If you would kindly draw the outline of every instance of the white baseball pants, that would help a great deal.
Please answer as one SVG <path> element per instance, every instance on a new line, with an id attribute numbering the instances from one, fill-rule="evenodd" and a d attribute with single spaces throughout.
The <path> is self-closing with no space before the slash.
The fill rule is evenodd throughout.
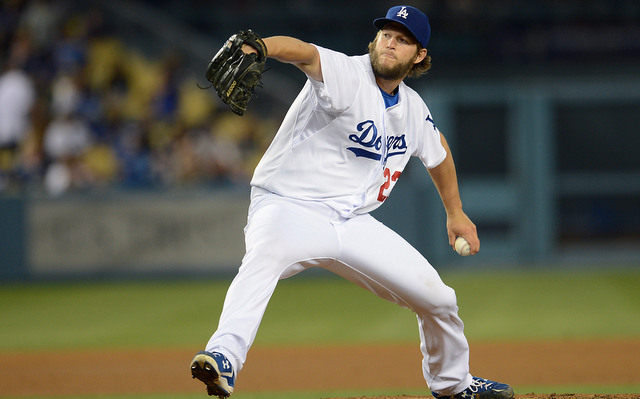
<path id="1" fill-rule="evenodd" d="M 444 284 L 436 271 L 422 255 L 399 235 L 367 214 L 345 219 L 331 208 L 321 203 L 295 200 L 254 189 L 245 233 L 246 251 L 242 264 L 227 293 L 218 327 L 205 349 L 222 353 L 234 364 L 236 373 L 240 371 L 255 337 L 268 303 L 280 279 L 292 276 L 310 267 L 322 267 L 372 292 L 380 297 L 412 310 L 417 314 L 423 358 L 423 375 L 430 389 L 442 394 L 452 394 L 462 391 L 472 382 L 469 372 L 469 347 L 463 332 L 463 324 L 457 313 L 458 309 L 454 290 Z"/>

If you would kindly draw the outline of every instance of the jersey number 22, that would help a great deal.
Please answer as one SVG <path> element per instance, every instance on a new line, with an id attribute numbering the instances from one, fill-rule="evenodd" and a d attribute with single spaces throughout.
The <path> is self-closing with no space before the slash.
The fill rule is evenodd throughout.
<path id="1" fill-rule="evenodd" d="M 392 182 L 397 181 L 401 174 L 401 171 L 395 171 L 392 175 L 389 168 L 385 168 L 384 172 L 384 176 L 386 180 L 381 186 L 379 192 L 377 200 L 383 202 L 389 197 L 385 193 L 390 187 Z"/>

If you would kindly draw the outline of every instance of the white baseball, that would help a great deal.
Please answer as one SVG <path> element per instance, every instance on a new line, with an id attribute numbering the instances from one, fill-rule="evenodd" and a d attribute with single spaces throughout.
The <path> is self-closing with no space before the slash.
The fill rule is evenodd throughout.
<path id="1" fill-rule="evenodd" d="M 469 244 L 466 240 L 466 239 L 461 236 L 457 237 L 454 244 L 456 252 L 462 256 L 466 256 L 470 255 L 470 248 Z"/>

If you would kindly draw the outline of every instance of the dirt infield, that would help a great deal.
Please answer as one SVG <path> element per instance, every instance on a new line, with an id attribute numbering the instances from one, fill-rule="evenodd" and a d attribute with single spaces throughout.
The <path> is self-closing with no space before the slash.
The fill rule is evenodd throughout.
<path id="1" fill-rule="evenodd" d="M 202 392 L 205 398 L 204 388 L 200 382 L 191 379 L 188 366 L 192 356 L 199 348 L 185 350 L 105 351 L 67 352 L 0 353 L 0 393 L 5 396 L 50 395 L 62 396 L 96 394 L 179 393 Z M 421 374 L 419 349 L 416 345 L 362 346 L 350 347 L 254 347 L 250 353 L 248 361 L 237 381 L 236 392 L 283 391 L 371 390 L 425 389 L 425 398 L 429 396 Z M 505 343 L 471 343 L 471 366 L 473 374 L 506 382 L 515 386 L 596 385 L 640 384 L 640 340 L 619 340 L 615 341 L 592 341 Z M 640 398 L 640 394 L 622 395 L 541 395 L 517 392 L 517 399 L 623 399 Z M 402 399 L 418 398 L 403 395 Z"/>
<path id="2" fill-rule="evenodd" d="M 543 395 L 530 393 L 532 394 L 516 395 L 516 399 L 638 399 L 640 394 L 620 394 L 616 395 L 608 394 L 557 394 L 553 393 Z M 336 399 L 424 399 L 429 397 L 421 396 L 382 396 L 380 397 L 362 397 L 334 398 Z"/>

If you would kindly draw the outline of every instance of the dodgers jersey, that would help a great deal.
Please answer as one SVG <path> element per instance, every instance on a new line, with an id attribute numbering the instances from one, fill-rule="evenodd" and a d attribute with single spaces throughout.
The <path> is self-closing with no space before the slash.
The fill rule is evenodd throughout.
<path id="1" fill-rule="evenodd" d="M 287 197 L 325 203 L 345 217 L 369 212 L 379 207 L 388 196 L 412 155 L 419 157 L 427 168 L 434 168 L 446 158 L 446 152 L 440 141 L 440 136 L 427 107 L 420 96 L 402 82 L 399 87 L 397 104 L 387 108 L 374 76 L 369 55 L 351 56 L 317 46 L 320 55 L 323 83 L 309 78 L 288 111 L 274 139 L 255 169 L 251 185 Z"/>

